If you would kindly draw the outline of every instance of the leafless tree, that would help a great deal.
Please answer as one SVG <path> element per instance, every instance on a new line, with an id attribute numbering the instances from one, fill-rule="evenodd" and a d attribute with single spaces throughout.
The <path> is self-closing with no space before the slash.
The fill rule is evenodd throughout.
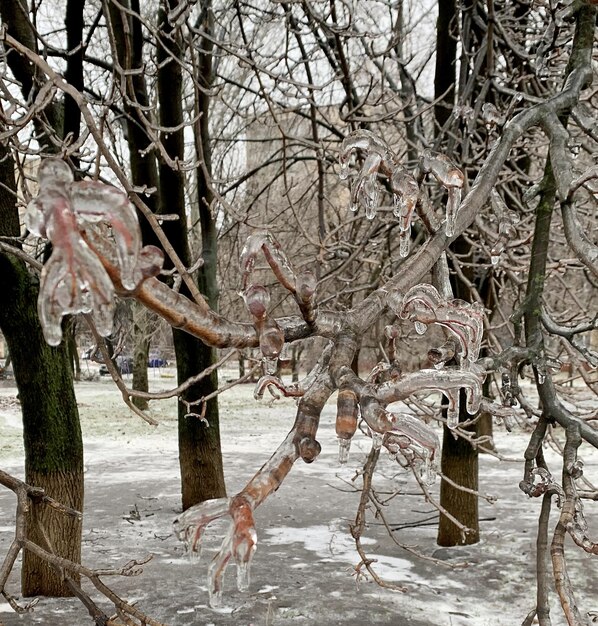
<path id="1" fill-rule="evenodd" d="M 62 158 L 43 158 L 39 173 L 40 189 L 26 211 L 29 230 L 54 244 L 42 273 L 42 320 L 48 341 L 60 344 L 62 316 L 91 312 L 99 335 L 111 332 L 114 295 L 135 300 L 211 348 L 256 351 L 264 367 L 255 394 L 270 387 L 299 398 L 294 424 L 279 448 L 239 493 L 191 506 L 175 521 L 179 535 L 195 551 L 209 522 L 229 515 L 230 529 L 209 571 L 211 603 L 219 603 L 225 566 L 234 557 L 240 588 L 248 584 L 248 567 L 257 543 L 252 511 L 274 492 L 299 458 L 312 463 L 321 451 L 316 438 L 321 409 L 338 392 L 337 432 L 343 461 L 360 420 L 373 446 L 364 468 L 361 500 L 353 529 L 363 566 L 376 575 L 360 541 L 369 507 L 381 514 L 374 488 L 374 471 L 382 447 L 413 472 L 424 494 L 442 448 L 428 417 L 444 424 L 442 486 L 476 502 L 478 483 L 455 479 L 444 456 L 457 435 L 451 458 L 477 465 L 477 448 L 492 449 L 489 435 L 477 429 L 483 415 L 526 425 L 532 431 L 520 488 L 531 497 L 543 497 L 538 529 L 537 604 L 523 623 L 549 624 L 548 527 L 552 496 L 558 496 L 560 512 L 551 547 L 555 587 L 569 624 L 581 623 L 563 550 L 566 533 L 586 552 L 596 554 L 583 513 L 582 501 L 595 499 L 595 488 L 581 489 L 580 444 L 598 447 L 593 413 L 563 403 L 563 376 L 580 380 L 596 395 L 595 311 L 598 249 L 595 237 L 596 125 L 589 112 L 596 101 L 592 83 L 596 6 L 583 0 L 563 6 L 469 2 L 439 14 L 437 45 L 450 59 L 446 83 L 438 60 L 434 97 L 423 86 L 430 59 L 409 58 L 413 24 L 404 5 L 372 2 L 359 7 L 331 0 L 324 2 L 280 2 L 263 9 L 241 2 L 161 5 L 157 23 L 134 4 L 109 3 L 92 28 L 112 24 L 113 44 L 119 39 L 115 19 L 126 19 L 154 37 L 155 51 L 146 61 L 124 42 L 109 66 L 85 52 L 91 72 L 114 73 L 113 94 L 106 100 L 79 87 L 41 55 L 4 29 L 4 49 L 30 63 L 41 86 L 31 103 L 18 97 L 8 83 L 3 93 L 16 114 L 4 116 L 5 134 L 17 164 L 38 151 L 20 139 L 43 114 L 51 93 L 63 94 L 75 103 L 85 123 L 84 137 L 57 145 Z M 221 276 L 232 276 L 220 313 L 208 289 L 200 293 L 191 276 L 198 269 L 188 243 L 173 244 L 194 218 L 201 224 L 202 255 L 215 267 L 210 247 L 219 223 L 227 255 L 220 259 Z M 307 378 L 289 387 L 275 373 L 284 346 L 316 339 L 325 347 Z M 137 156 L 155 153 L 161 209 L 152 209 L 143 194 L 153 192 L 150 174 L 114 155 L 126 151 L 119 119 L 127 119 L 129 158 L 142 146 L 130 134 L 141 127 L 146 145 Z M 476 517 L 461 519 L 442 501 L 437 506 L 444 522 L 461 543 L 477 539 Z M 191 89 L 180 87 L 179 109 L 170 112 L 160 94 L 164 66 L 184 75 Z M 561 481 L 546 463 L 541 448 L 559 426 L 565 434 Z M 174 227 L 170 229 L 166 181 L 172 178 L 178 194 L 192 188 L 196 204 L 177 196 Z M 183 397 L 186 415 L 205 416 L 206 396 Z M 518 380 L 531 369 L 539 402 L 532 400 Z M 193 150 L 170 140 L 186 128 L 195 130 Z M 170 392 L 176 395 L 215 370 L 210 367 Z M 356 359 L 368 341 L 381 360 Z M 447 399 L 444 409 L 419 397 L 437 392 Z M 275 29 L 285 33 L 283 52 L 267 38 Z M 129 200 L 144 217 L 141 237 Z M 5 253 L 23 256 L 9 241 L 1 242 Z M 31 547 L 20 534 L 12 551 Z M 403 412 L 388 411 L 388 404 L 403 401 Z M 158 117 L 150 109 L 151 96 L 161 105 Z M 118 380 L 127 402 L 135 394 Z M 74 180 L 68 159 L 85 180 Z M 2 571 L 12 568 L 11 552 Z M 413 338 L 429 330 L 423 342 Z"/>

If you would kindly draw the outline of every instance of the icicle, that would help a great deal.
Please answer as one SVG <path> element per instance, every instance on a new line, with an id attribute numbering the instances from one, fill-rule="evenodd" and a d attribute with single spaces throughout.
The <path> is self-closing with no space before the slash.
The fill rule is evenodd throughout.
<path id="1" fill-rule="evenodd" d="M 397 217 L 401 217 L 404 211 L 405 207 L 405 203 L 403 197 L 395 194 L 393 197 L 393 214 Z M 401 231 L 403 230 L 401 223 L 400 225 Z"/>
<path id="2" fill-rule="evenodd" d="M 410 231 L 399 231 L 399 251 L 400 257 L 404 258 L 408 256 L 410 249 Z"/>
<path id="3" fill-rule="evenodd" d="M 440 447 L 440 442 L 434 430 L 428 425 L 418 418 L 406 413 L 392 414 L 393 429 L 390 431 L 389 436 L 398 437 L 399 446 L 403 448 L 407 446 L 401 444 L 401 438 L 407 438 L 409 442 L 409 447 L 417 447 L 417 449 L 426 450 L 430 457 L 434 458 L 436 452 Z"/>
<path id="4" fill-rule="evenodd" d="M 433 485 L 436 479 L 436 469 L 433 463 L 432 459 L 427 450 L 422 450 L 422 456 L 415 459 L 415 465 L 417 468 L 420 476 L 424 482 L 429 486 Z"/>
<path id="5" fill-rule="evenodd" d="M 250 564 L 257 547 L 257 535 L 255 528 L 252 509 L 246 499 L 240 496 L 237 496 L 232 499 L 230 509 L 233 520 L 234 531 L 232 535 L 231 550 L 237 566 L 237 586 L 239 591 L 245 591 L 249 588 L 250 582 Z"/>
<path id="6" fill-rule="evenodd" d="M 242 274 L 242 289 L 246 288 L 249 276 L 251 273 L 255 264 L 256 256 L 260 251 L 267 235 L 267 233 L 263 231 L 259 231 L 247 237 L 245 243 L 241 252 L 239 261 Z"/>
<path id="7" fill-rule="evenodd" d="M 200 553 L 201 549 L 201 542 L 204 530 L 213 521 L 227 514 L 229 509 L 230 498 L 218 498 L 208 500 L 193 506 L 186 510 L 174 521 L 173 526 L 175 534 L 179 540 L 183 542 L 186 548 L 190 551 Z"/>
<path id="8" fill-rule="evenodd" d="M 440 446 L 440 442 L 434 430 L 416 417 L 403 413 L 390 415 L 393 426 L 392 430 L 388 431 L 386 436 L 385 445 L 391 455 L 395 456 L 399 453 L 411 464 L 418 469 L 425 482 L 432 484 L 435 478 L 435 469 L 433 461 Z"/>
<path id="9" fill-rule="evenodd" d="M 400 220 L 399 225 L 401 230 L 406 231 L 410 230 L 413 213 L 416 206 L 419 195 L 419 187 L 416 180 L 404 168 L 396 168 L 391 178 L 391 186 L 393 190 L 394 213 Z"/>
<path id="10" fill-rule="evenodd" d="M 405 295 L 402 309 L 400 313 L 401 318 L 413 320 L 417 324 L 423 325 L 434 323 L 441 325 L 449 329 L 458 340 L 461 348 L 461 365 L 469 369 L 478 357 L 483 334 L 484 308 L 477 303 L 468 303 L 458 299 L 444 300 L 432 285 L 421 284 L 413 287 Z"/>
<path id="11" fill-rule="evenodd" d="M 431 173 L 436 179 L 448 191 L 448 199 L 446 209 L 446 224 L 445 231 L 447 236 L 452 237 L 454 234 L 455 219 L 461 202 L 461 189 L 464 187 L 465 177 L 463 173 L 446 155 L 440 154 L 434 154 L 430 151 L 426 150 L 421 160 L 422 170 L 427 173 Z"/>
<path id="12" fill-rule="evenodd" d="M 349 210 L 353 212 L 357 212 L 359 208 L 359 206 L 356 202 L 352 202 L 349 206 Z"/>
<path id="13" fill-rule="evenodd" d="M 338 440 L 339 449 L 338 456 L 340 464 L 346 464 L 348 460 L 350 451 L 351 443 L 351 439 L 343 439 L 339 437 Z"/>
<path id="14" fill-rule="evenodd" d="M 71 168 L 63 161 L 56 158 L 49 158 L 42 161 L 38 169 L 39 195 L 29 203 L 26 215 L 26 225 L 35 235 L 48 237 L 53 245 L 53 252 L 42 273 L 38 306 L 45 336 L 50 345 L 58 345 L 62 339 L 61 320 L 66 314 L 91 313 L 101 334 L 105 336 L 111 334 L 114 309 L 114 288 L 101 262 L 80 234 L 80 229 L 85 228 L 89 239 L 101 240 L 102 236 L 90 226 L 102 222 L 110 225 L 116 248 L 115 261 L 120 271 L 120 279 L 125 289 L 133 289 L 145 278 L 154 274 L 154 267 L 147 264 L 147 254 L 142 259 L 141 240 L 136 214 L 124 193 L 108 185 L 95 181 L 75 182 Z M 159 264 L 158 258 L 153 254 L 152 263 Z"/>
<path id="15" fill-rule="evenodd" d="M 86 181 L 71 185 L 70 196 L 77 217 L 89 223 L 109 222 L 115 242 L 121 274 L 121 281 L 125 289 L 133 290 L 141 278 L 137 270 L 138 259 L 141 246 L 141 234 L 139 229 L 135 210 L 124 193 L 115 188 L 96 181 Z"/>
<path id="16" fill-rule="evenodd" d="M 349 166 L 348 162 L 341 161 L 340 166 L 339 174 L 339 178 L 342 180 L 346 180 L 348 178 L 349 174 Z"/>
<path id="17" fill-rule="evenodd" d="M 452 430 L 457 429 L 459 422 L 459 400 L 458 395 L 456 396 L 452 394 L 446 394 L 449 400 L 449 403 L 447 409 L 447 427 Z"/>
<path id="18" fill-rule="evenodd" d="M 370 220 L 374 218 L 379 201 L 380 193 L 377 177 L 379 172 L 389 177 L 391 172 L 395 170 L 396 166 L 392 153 L 389 148 L 384 142 L 369 131 L 359 130 L 354 132 L 343 140 L 340 152 L 340 179 L 346 179 L 348 175 L 347 167 L 352 151 L 361 150 L 365 153 L 365 160 L 351 187 L 351 210 L 357 210 L 358 205 L 364 207 L 366 212 L 366 217 Z"/>
<path id="19" fill-rule="evenodd" d="M 340 389 L 337 400 L 336 433 L 338 438 L 339 448 L 339 461 L 342 465 L 347 462 L 352 438 L 356 432 L 358 419 L 358 406 L 357 395 L 351 389 Z"/>

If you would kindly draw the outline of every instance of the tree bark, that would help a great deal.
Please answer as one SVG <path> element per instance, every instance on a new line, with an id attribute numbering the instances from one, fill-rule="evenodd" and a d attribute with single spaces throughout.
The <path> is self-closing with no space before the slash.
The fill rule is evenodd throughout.
<path id="1" fill-rule="evenodd" d="M 189 413 L 199 413 L 203 410 L 198 405 L 190 411 L 185 403 L 199 400 L 218 389 L 217 372 L 213 371 L 211 375 L 194 384 L 184 392 L 178 407 L 179 431 L 179 459 L 181 471 L 182 510 L 208 499 L 223 497 L 226 493 L 220 445 L 218 402 L 216 396 L 207 402 L 203 415 L 208 425 L 196 417 L 188 417 Z M 174 60 L 182 54 L 180 33 L 173 32 L 167 18 L 167 11 L 175 8 L 178 2 L 171 0 L 159 12 L 160 32 L 164 34 L 158 50 L 158 94 L 160 106 L 160 123 L 164 127 L 181 129 L 162 133 L 162 142 L 170 157 L 184 160 L 184 150 L 181 66 Z M 202 113 L 195 131 L 198 157 L 197 180 L 203 263 L 198 272 L 198 287 L 212 308 L 217 310 L 218 288 L 216 275 L 217 233 L 211 213 L 212 194 L 209 185 L 211 166 L 209 129 L 209 97 L 205 92 L 195 89 L 196 106 Z M 180 170 L 175 170 L 165 163 L 161 163 L 159 169 L 163 204 L 180 217 L 177 221 L 167 223 L 165 230 L 173 247 L 188 268 L 193 264 L 187 229 L 184 176 Z M 215 363 L 214 350 L 199 340 L 182 331 L 174 329 L 173 336 L 179 384 Z M 211 45 L 207 40 L 199 48 L 204 52 L 200 55 L 198 78 L 207 87 L 211 82 Z M 210 2 L 205 2 L 201 17 L 204 28 L 211 28 L 212 16 Z"/>
<path id="2" fill-rule="evenodd" d="M 79 419 L 68 354 L 64 343 L 57 348 L 51 348 L 44 340 L 36 309 L 38 283 L 21 262 L 10 255 L 0 254 L 0 289 L 5 299 L 0 311 L 0 326 L 9 347 L 23 415 L 25 454 L 25 480 L 30 484 L 43 488 L 48 495 L 76 510 L 83 510 L 83 450 Z M 52 546 L 57 554 L 76 562 L 80 562 L 81 546 L 81 522 L 56 512 L 47 506 L 41 518 Z M 30 553 L 25 551 L 22 569 L 22 595 L 66 596 L 73 595 L 51 567 Z M 30 539 L 43 546 L 37 524 L 29 517 L 27 527 Z M 6 223 L 0 213 L 0 230 L 4 230 Z"/>
<path id="3" fill-rule="evenodd" d="M 69 355 L 64 341 L 58 348 L 52 348 L 45 342 L 37 312 L 39 280 L 28 271 L 23 262 L 9 254 L 0 254 L 0 291 L 3 295 L 3 303 L 0 309 L 0 326 L 9 348 L 23 415 L 26 482 L 44 489 L 48 495 L 76 510 L 83 511 L 83 446 Z M 40 519 L 52 548 L 57 554 L 80 563 L 82 522 L 46 508 Z M 69 596 L 73 594 L 53 568 L 25 550 L 22 567 L 22 595 Z M 20 226 L 16 202 L 15 163 L 5 146 L 0 145 L 0 236 L 20 236 Z M 25 2 L 5 2 L 0 2 L 0 15 L 13 36 L 31 49 L 36 49 L 33 31 L 27 19 L 27 8 Z M 54 143 L 47 141 L 48 132 L 62 136 L 64 112 L 60 103 L 52 102 L 40 114 L 46 124 L 34 120 L 38 142 L 47 150 L 53 150 Z M 34 97 L 34 67 L 18 55 L 12 54 L 7 56 L 11 71 L 20 83 L 24 95 Z M 66 29 L 75 29 L 68 37 L 80 40 L 81 19 L 76 16 L 77 10 L 83 15 L 84 2 L 77 3 L 69 2 Z M 30 516 L 27 521 L 27 531 L 31 540 L 44 546 L 37 523 Z M 80 60 L 67 60 L 67 73 L 75 67 Z"/>
<path id="4" fill-rule="evenodd" d="M 442 479 L 440 487 L 440 505 L 471 531 L 464 535 L 461 531 L 446 515 L 440 514 L 439 526 L 437 540 L 438 545 L 443 546 L 470 545 L 479 542 L 478 499 L 476 495 L 461 490 Z M 461 437 L 455 438 L 452 432 L 444 425 L 441 461 L 441 472 L 453 482 L 465 488 L 478 491 L 478 451 L 466 440 Z M 459 421 L 465 421 L 471 417 L 465 409 L 466 400 L 463 390 L 460 394 L 460 400 Z"/>

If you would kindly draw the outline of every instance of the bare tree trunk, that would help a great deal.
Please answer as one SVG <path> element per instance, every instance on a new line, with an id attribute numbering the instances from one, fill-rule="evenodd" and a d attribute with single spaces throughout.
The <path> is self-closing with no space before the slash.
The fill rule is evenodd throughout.
<path id="1" fill-rule="evenodd" d="M 218 403 L 217 396 L 208 401 L 205 406 L 186 404 L 196 402 L 218 388 L 217 371 L 185 390 L 179 404 L 179 459 L 181 471 L 182 502 L 183 510 L 204 500 L 220 497 L 226 494 L 220 444 Z M 174 60 L 180 57 L 182 41 L 180 33 L 173 31 L 166 14 L 177 6 L 178 0 L 169 0 L 166 7 L 161 7 L 159 15 L 160 29 L 164 36 L 158 51 L 158 93 L 160 105 L 160 122 L 163 127 L 181 129 L 162 133 L 162 143 L 171 158 L 184 160 L 182 77 L 180 65 Z M 201 114 L 195 129 L 196 150 L 200 164 L 197 170 L 198 204 L 200 219 L 203 263 L 198 272 L 199 289 L 213 309 L 217 309 L 218 289 L 216 274 L 217 233 L 211 211 L 212 194 L 209 185 L 211 162 L 209 129 L 209 94 L 196 88 L 195 96 L 197 109 Z M 169 240 L 187 268 L 193 264 L 186 219 L 184 174 L 163 162 L 159 168 L 163 205 L 168 205 L 169 211 L 179 215 L 179 220 L 165 224 Z M 197 374 L 213 364 L 215 360 L 214 350 L 199 340 L 182 331 L 174 329 L 173 334 L 179 383 Z M 207 39 L 199 48 L 206 52 L 199 55 L 198 79 L 208 88 L 212 80 L 211 55 L 211 44 Z M 204 2 L 201 16 L 203 29 L 211 30 L 213 17 L 210 2 Z M 188 414 L 202 413 L 209 426 L 201 420 Z"/>
<path id="2" fill-rule="evenodd" d="M 83 447 L 69 354 L 65 343 L 54 349 L 45 342 L 37 314 L 38 280 L 34 278 L 21 261 L 8 254 L 0 254 L 0 291 L 3 295 L 3 304 L 0 308 L 0 326 L 9 347 L 23 415 L 26 482 L 41 488 L 50 496 L 76 510 L 83 511 Z M 51 548 L 59 555 L 80 563 L 82 522 L 55 512 L 48 507 L 40 519 Z M 25 550 L 22 567 L 22 595 L 69 596 L 73 594 L 53 568 Z M 0 235 L 17 237 L 21 234 L 16 203 L 15 165 L 10 153 L 0 144 L 0 187 L 10 192 L 0 193 Z M 58 102 L 52 102 L 43 110 L 44 125 L 36 118 L 34 122 L 38 141 L 47 150 L 55 150 L 55 144 L 47 141 L 47 135 L 64 136 L 65 127 L 74 136 L 78 136 L 79 115 L 74 112 L 69 124 L 64 124 L 64 109 Z M 26 3 L 0 1 L 0 14 L 10 33 L 31 51 L 36 49 L 33 32 L 27 18 Z M 75 48 L 81 45 L 82 36 L 84 1 L 68 0 L 65 20 L 68 45 Z M 32 99 L 40 85 L 36 83 L 34 67 L 18 55 L 9 55 L 8 62 L 25 95 Z M 83 48 L 68 57 L 66 73 L 76 86 L 80 86 Z M 36 521 L 29 517 L 27 522 L 30 539 L 46 547 Z M 63 106 L 73 105 L 67 96 Z"/>
<path id="3" fill-rule="evenodd" d="M 446 515 L 440 514 L 437 542 L 440 546 L 468 545 L 479 542 L 478 499 L 476 495 L 459 489 L 443 479 L 440 488 L 440 502 L 442 507 L 471 531 L 465 534 Z M 458 485 L 471 490 L 478 490 L 478 452 L 468 441 L 461 437 L 455 438 L 452 432 L 444 425 L 441 462 L 441 473 Z M 465 394 L 461 390 L 460 397 L 460 422 L 471 418 L 465 410 Z"/>
<path id="4" fill-rule="evenodd" d="M 149 390 L 148 371 L 148 360 L 151 342 L 151 333 L 147 323 L 149 313 L 137 302 L 132 302 L 133 318 L 133 339 L 134 343 L 133 352 L 133 375 L 132 388 L 137 391 L 142 391 L 146 392 Z M 144 398 L 133 396 L 133 403 L 142 410 L 148 409 L 148 400 Z"/>

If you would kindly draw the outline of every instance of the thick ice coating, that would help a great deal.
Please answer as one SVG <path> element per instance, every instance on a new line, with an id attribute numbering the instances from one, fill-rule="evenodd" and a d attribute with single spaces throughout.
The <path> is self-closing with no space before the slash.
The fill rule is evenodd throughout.
<path id="1" fill-rule="evenodd" d="M 49 238 L 53 247 L 52 254 L 42 270 L 38 307 L 45 339 L 51 345 L 58 345 L 62 339 L 61 321 L 65 315 L 83 313 L 91 314 L 101 335 L 106 336 L 112 332 L 112 321 L 115 307 L 113 284 L 102 264 L 83 236 L 86 230 L 96 242 L 102 235 L 92 230 L 99 221 L 110 226 L 116 252 L 116 263 L 120 272 L 120 280 L 125 289 L 132 290 L 145 278 L 156 274 L 161 268 L 163 257 L 161 251 L 154 247 L 141 248 L 141 238 L 136 213 L 124 193 L 108 185 L 96 181 L 74 182 L 73 174 L 68 164 L 57 158 L 48 158 L 41 162 L 38 173 L 39 193 L 28 205 L 25 219 L 27 228 L 35 235 Z"/>

